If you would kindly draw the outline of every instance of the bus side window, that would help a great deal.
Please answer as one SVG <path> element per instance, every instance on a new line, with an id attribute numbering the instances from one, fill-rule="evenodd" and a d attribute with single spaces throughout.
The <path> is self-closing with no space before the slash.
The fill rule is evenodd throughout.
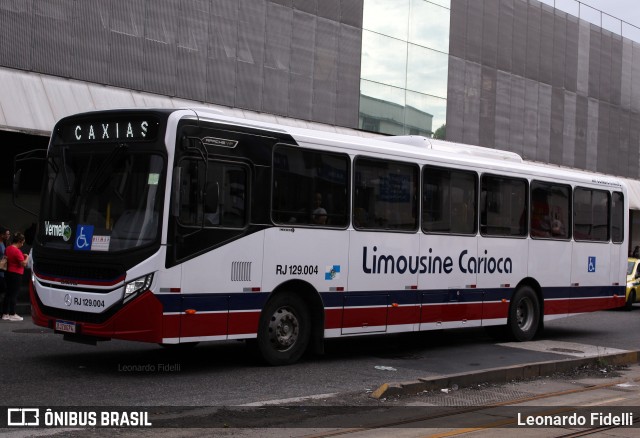
<path id="1" fill-rule="evenodd" d="M 525 236 L 527 228 L 527 196 L 528 192 L 526 180 L 492 175 L 483 175 L 481 179 L 481 234 L 492 236 Z"/>
<path id="2" fill-rule="evenodd" d="M 345 154 L 295 148 L 280 144 L 274 150 L 273 178 L 271 215 L 274 222 L 279 224 L 342 228 L 347 226 L 349 205 L 349 157 Z"/>
<path id="3" fill-rule="evenodd" d="M 410 231 L 414 231 L 418 228 L 417 207 L 417 198 L 419 174 L 419 167 L 412 164 L 362 157 L 358 157 L 355 162 L 354 213 L 353 222 L 356 229 L 368 229 Z"/>

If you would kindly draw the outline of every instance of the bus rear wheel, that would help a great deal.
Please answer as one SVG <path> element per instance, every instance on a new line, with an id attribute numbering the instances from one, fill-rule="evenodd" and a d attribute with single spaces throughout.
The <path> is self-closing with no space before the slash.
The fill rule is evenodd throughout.
<path id="1" fill-rule="evenodd" d="M 272 365 L 285 365 L 295 363 L 304 353 L 309 343 L 311 330 L 309 310 L 303 299 L 292 293 L 280 293 L 268 301 L 261 315 L 258 332 L 258 348 L 265 361 Z"/>
<path id="2" fill-rule="evenodd" d="M 512 299 L 509 310 L 508 325 L 509 331 L 512 337 L 518 341 L 529 341 L 537 334 L 541 319 L 539 301 L 535 292 L 530 286 L 523 286 L 517 290 Z"/>

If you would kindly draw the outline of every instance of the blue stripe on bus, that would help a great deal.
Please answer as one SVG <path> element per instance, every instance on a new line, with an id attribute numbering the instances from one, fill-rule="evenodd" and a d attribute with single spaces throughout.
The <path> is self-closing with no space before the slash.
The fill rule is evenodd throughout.
<path id="1" fill-rule="evenodd" d="M 510 300 L 515 288 L 497 288 L 495 289 L 458 289 L 420 290 L 367 291 L 345 292 L 321 292 L 320 295 L 325 308 L 377 306 L 383 305 L 381 298 L 386 297 L 386 304 L 413 305 L 453 302 L 459 303 L 474 302 L 499 302 L 503 300 Z M 265 292 L 257 293 L 203 294 L 160 294 L 156 295 L 163 305 L 164 312 L 169 313 L 183 312 L 185 308 L 196 307 L 200 311 L 249 311 L 262 309 L 270 294 Z M 625 286 L 589 286 L 585 287 L 548 287 L 543 289 L 544 299 L 568 299 L 610 297 L 616 294 L 624 297 L 625 291 Z M 357 298 L 351 301 L 347 298 Z"/>

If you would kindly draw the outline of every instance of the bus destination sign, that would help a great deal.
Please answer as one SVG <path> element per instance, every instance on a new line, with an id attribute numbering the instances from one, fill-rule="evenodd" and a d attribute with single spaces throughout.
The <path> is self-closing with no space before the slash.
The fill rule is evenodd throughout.
<path id="1" fill-rule="evenodd" d="M 154 140 L 157 134 L 158 125 L 156 121 L 148 118 L 139 118 L 108 120 L 100 121 L 96 120 L 73 122 L 64 125 L 62 129 L 62 137 L 65 142 L 70 143 L 105 142 L 122 141 L 147 141 Z"/>

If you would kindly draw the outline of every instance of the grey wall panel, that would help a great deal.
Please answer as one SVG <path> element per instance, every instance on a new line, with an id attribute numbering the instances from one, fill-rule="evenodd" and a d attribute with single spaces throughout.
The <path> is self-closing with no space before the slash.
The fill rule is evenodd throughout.
<path id="1" fill-rule="evenodd" d="M 576 97 L 576 135 L 574 161 L 574 165 L 578 168 L 587 169 L 587 158 L 588 140 L 589 134 L 588 130 L 589 126 L 589 99 L 584 95 L 577 94 Z"/>
<path id="2" fill-rule="evenodd" d="M 524 140 L 523 157 L 529 159 L 537 160 L 537 155 L 539 126 L 538 120 L 539 114 L 539 108 L 538 104 L 539 96 L 539 82 L 529 79 L 525 79 L 525 102 L 524 106 L 525 110 L 524 115 Z"/>
<path id="3" fill-rule="evenodd" d="M 629 175 L 634 178 L 640 178 L 640 113 L 632 112 L 630 115 L 629 140 Z"/>
<path id="4" fill-rule="evenodd" d="M 258 111 L 262 111 L 262 94 L 264 82 L 264 67 L 260 65 L 238 61 L 236 67 L 236 71 L 238 84 L 236 91 L 235 106 L 242 108 Z"/>
<path id="5" fill-rule="evenodd" d="M 630 110 L 631 106 L 632 75 L 633 69 L 633 46 L 632 41 L 624 38 L 622 46 L 621 84 L 621 99 L 620 103 L 623 109 Z"/>
<path id="6" fill-rule="evenodd" d="M 599 103 L 597 133 L 597 151 L 596 170 L 600 172 L 607 173 L 610 171 L 611 166 L 608 148 L 608 145 L 610 133 L 610 106 L 608 103 L 600 101 Z"/>
<path id="7" fill-rule="evenodd" d="M 73 54 L 73 61 L 74 67 L 72 73 L 73 77 L 80 80 L 104 84 L 109 83 L 109 71 L 111 67 L 109 63 L 110 42 L 110 3 L 97 0 L 88 0 L 81 2 L 76 2 L 75 9 L 75 18 L 73 24 L 74 37 L 71 43 L 71 50 Z"/>
<path id="8" fill-rule="evenodd" d="M 577 115 L 576 111 L 577 99 L 575 92 L 564 91 L 564 108 L 562 134 L 562 157 L 560 163 L 569 166 L 575 166 L 576 138 L 576 121 Z"/>
<path id="9" fill-rule="evenodd" d="M 514 22 L 514 0 L 500 0 L 499 8 L 498 35 L 497 60 L 497 68 L 500 70 L 510 72 L 512 69 Z"/>
<path id="10" fill-rule="evenodd" d="M 206 50 L 203 54 L 180 47 L 177 50 L 176 88 L 176 95 L 185 98 L 200 101 L 207 101 L 207 65 Z"/>
<path id="11" fill-rule="evenodd" d="M 623 57 L 622 37 L 614 34 L 612 38 L 611 55 L 611 81 L 610 83 L 611 87 L 610 91 L 611 93 L 610 99 L 611 103 L 618 106 L 621 105 L 621 96 L 622 74 L 622 55 Z"/>
<path id="12" fill-rule="evenodd" d="M 270 2 L 284 6 L 290 8 L 292 8 L 293 4 L 293 0 L 269 0 Z"/>
<path id="13" fill-rule="evenodd" d="M 554 87 L 564 88 L 566 79 L 565 64 L 567 61 L 566 51 L 567 23 L 566 14 L 555 13 L 554 16 L 554 25 L 552 45 L 553 45 L 552 54 L 552 72 L 551 85 Z"/>
<path id="14" fill-rule="evenodd" d="M 66 77 L 70 75 L 72 66 L 71 59 L 72 55 L 68 44 L 73 38 L 74 0 L 62 0 L 58 1 L 46 0 L 40 0 L 33 4 L 34 11 L 32 23 L 32 68 L 47 74 Z"/>
<path id="15" fill-rule="evenodd" d="M 143 73 L 144 77 L 143 84 L 143 90 L 168 96 L 174 96 L 176 92 L 177 64 L 177 46 L 174 44 L 169 44 L 145 39 L 143 48 L 144 52 L 144 62 Z"/>
<path id="16" fill-rule="evenodd" d="M 618 107 L 619 127 L 618 141 L 619 147 L 617 151 L 613 148 L 615 152 L 615 157 L 617 160 L 617 165 L 621 176 L 632 177 L 631 173 L 632 169 L 629 164 L 632 159 L 629 148 L 630 118 L 630 113 L 627 111 Z M 637 156 L 635 157 L 637 162 Z"/>
<path id="17" fill-rule="evenodd" d="M 452 2 L 451 1 L 450 20 L 450 26 L 451 28 L 449 44 L 449 54 L 460 59 L 464 59 L 466 55 L 466 49 L 467 17 L 468 0 L 457 0 Z"/>
<path id="18" fill-rule="evenodd" d="M 551 130 L 552 86 L 543 83 L 539 83 L 538 110 L 538 138 L 536 157 L 538 161 L 546 162 L 550 162 L 550 142 Z"/>
<path id="19" fill-rule="evenodd" d="M 336 109 L 338 50 L 339 52 L 338 39 L 340 31 L 339 23 L 322 18 L 318 18 L 317 22 L 313 80 L 313 106 L 312 113 L 313 119 L 325 123 L 334 124 L 336 120 Z"/>
<path id="20" fill-rule="evenodd" d="M 289 75 L 291 52 L 291 39 L 293 24 L 293 10 L 274 3 L 267 3 L 267 18 L 265 46 L 264 79 L 262 106 L 263 111 L 276 114 L 288 115 L 289 93 Z"/>
<path id="21" fill-rule="evenodd" d="M 253 3 L 245 2 L 225 2 L 221 0 L 215 0 L 211 5 L 207 34 L 206 100 L 220 104 L 230 106 L 238 105 L 244 108 L 250 108 L 245 101 L 242 105 L 237 104 L 237 95 L 241 90 L 246 93 L 248 89 L 259 95 L 252 97 L 259 100 L 261 96 L 261 89 L 255 85 L 262 83 L 262 70 L 257 78 L 249 78 L 250 83 L 238 85 L 238 65 L 242 63 L 254 65 L 263 63 L 263 43 L 257 41 L 261 35 L 264 39 L 264 23 L 259 17 L 246 10 Z M 255 23 L 255 29 L 248 30 L 252 19 Z M 244 5 L 242 19 L 240 15 L 239 4 Z M 246 70 L 242 70 L 246 75 L 250 74 Z M 238 32 L 241 27 L 243 32 Z"/>
<path id="22" fill-rule="evenodd" d="M 590 33 L 589 68 L 588 69 L 589 74 L 588 81 L 588 96 L 600 100 L 600 70 L 601 72 L 600 64 L 602 57 L 602 36 L 599 28 L 592 25 Z"/>
<path id="23" fill-rule="evenodd" d="M 290 68 L 292 73 L 303 75 L 312 78 L 314 67 L 314 51 L 316 36 L 317 18 L 309 14 L 294 11 L 293 22 L 293 29 L 291 51 L 291 64 Z"/>
<path id="24" fill-rule="evenodd" d="M 541 9 L 540 32 L 540 54 L 539 75 L 538 80 L 546 84 L 551 84 L 552 77 L 554 48 L 554 35 L 555 21 L 553 10 L 550 6 L 543 4 Z M 555 41 L 557 45 L 559 41 Z"/>
<path id="25" fill-rule="evenodd" d="M 511 79 L 512 75 L 498 69 L 496 77 L 495 125 L 494 142 L 495 148 L 509 151 L 513 150 L 513 146 L 509 141 L 511 112 L 510 110 L 511 102 Z"/>
<path id="26" fill-rule="evenodd" d="M 578 65 L 578 49 L 579 27 L 577 18 L 567 14 L 566 23 L 566 36 L 565 59 L 564 65 L 565 77 L 564 88 L 573 92 L 577 91 Z"/>
<path id="27" fill-rule="evenodd" d="M 293 5 L 294 9 L 295 9 L 316 15 L 318 7 L 318 1 L 325 1 L 323 0 L 293 0 Z"/>
<path id="28" fill-rule="evenodd" d="M 498 39 L 498 19 L 500 0 L 484 0 L 483 3 L 482 43 L 482 64 L 495 69 L 497 65 Z"/>
<path id="29" fill-rule="evenodd" d="M 607 173 L 615 175 L 622 175 L 623 171 L 620 166 L 620 160 L 619 156 L 621 152 L 620 145 L 620 118 L 621 116 L 619 107 L 613 105 L 609 105 L 609 118 L 608 137 L 604 142 L 604 148 L 607 154 Z"/>
<path id="30" fill-rule="evenodd" d="M 611 102 L 611 79 L 612 51 L 612 33 L 603 30 L 601 34 L 600 68 L 599 87 L 599 99 L 607 102 Z"/>
<path id="31" fill-rule="evenodd" d="M 463 142 L 470 144 L 479 144 L 479 127 L 480 107 L 481 85 L 481 66 L 476 63 L 467 61 L 465 64 L 465 92 L 464 113 L 463 118 L 464 122 L 463 131 Z"/>
<path id="32" fill-rule="evenodd" d="M 448 71 L 447 108 L 447 128 L 446 135 L 448 140 L 458 142 L 463 142 L 464 122 L 465 88 L 465 61 L 457 57 L 449 56 Z"/>
<path id="33" fill-rule="evenodd" d="M 640 44 L 634 42 L 633 44 L 632 65 L 633 63 L 632 69 L 631 80 L 632 84 L 631 89 L 631 109 L 636 112 L 640 112 Z"/>
<path id="34" fill-rule="evenodd" d="M 206 1 L 182 2 L 177 31 L 177 61 L 176 94 L 181 97 L 203 101 L 207 101 L 207 62 L 209 38 L 209 26 L 210 2 Z"/>
<path id="35" fill-rule="evenodd" d="M 175 12 L 180 10 L 180 0 L 164 0 L 155 2 L 153 7 L 147 7 L 144 28 L 144 81 L 143 90 L 170 96 L 175 95 L 176 89 L 177 63 L 177 30 L 179 14 Z"/>
<path id="36" fill-rule="evenodd" d="M 290 73 L 289 86 L 289 112 L 290 116 L 305 120 L 312 120 L 313 78 L 309 76 L 294 73 Z"/>
<path id="37" fill-rule="evenodd" d="M 589 91 L 589 76 L 591 41 L 591 24 L 581 20 L 579 23 L 578 57 L 577 64 L 577 91 L 581 94 L 588 95 Z"/>
<path id="38" fill-rule="evenodd" d="M 3 66 L 27 70 L 31 68 L 32 27 L 33 13 L 33 0 L 0 0 L 0 42 L 1 46 L 0 55 L 0 62 Z"/>
<path id="39" fill-rule="evenodd" d="M 510 113 L 510 128 L 509 137 L 512 148 L 511 150 L 521 155 L 524 155 L 524 144 L 525 108 L 525 87 L 526 80 L 520 76 L 512 75 L 511 80 Z"/>
<path id="40" fill-rule="evenodd" d="M 469 19 L 466 20 L 467 27 L 465 49 L 465 56 L 466 60 L 478 63 L 481 63 L 482 53 L 483 29 L 483 24 L 482 19 L 478 18 L 483 16 L 483 2 L 473 1 L 469 1 L 468 4 L 467 11 Z"/>
<path id="41" fill-rule="evenodd" d="M 598 136 L 599 110 L 600 108 L 599 101 L 593 98 L 588 98 L 587 129 L 586 160 L 585 168 L 589 170 L 596 170 L 598 163 Z"/>
<path id="42" fill-rule="evenodd" d="M 115 86 L 137 90 L 143 89 L 143 77 L 141 73 L 144 66 L 144 61 L 143 40 L 135 36 L 112 32 L 110 36 L 109 77 L 109 84 Z"/>
<path id="43" fill-rule="evenodd" d="M 340 27 L 339 48 L 340 47 L 338 63 L 337 88 L 336 123 L 342 126 L 347 126 L 358 127 L 358 118 L 360 77 L 361 48 L 362 34 L 361 30 L 343 24 Z"/>
<path id="44" fill-rule="evenodd" d="M 264 66 L 264 81 L 262 103 L 262 111 L 274 114 L 285 115 L 289 114 L 288 108 L 289 102 L 289 75 L 288 71 Z"/>
<path id="45" fill-rule="evenodd" d="M 142 73 L 144 65 L 143 35 L 144 31 L 145 2 L 141 0 L 111 0 L 110 21 L 111 32 L 109 40 L 110 51 L 109 62 L 110 73 L 109 78 L 109 84 L 116 86 L 138 90 L 143 89 L 143 77 Z"/>
<path id="46" fill-rule="evenodd" d="M 564 118 L 565 110 L 565 96 L 563 88 L 552 87 L 551 102 L 550 133 L 550 145 L 549 162 L 556 164 L 563 164 L 564 130 L 565 122 Z"/>
<path id="47" fill-rule="evenodd" d="M 528 5 L 526 1 L 520 0 L 514 0 L 513 46 L 512 51 L 512 73 L 516 75 L 524 77 L 526 69 L 527 49 L 527 27 Z"/>
<path id="48" fill-rule="evenodd" d="M 526 77 L 537 81 L 539 80 L 540 58 L 541 32 L 541 7 L 539 2 L 528 4 L 527 18 L 526 49 L 526 68 L 525 73 Z"/>
<path id="49" fill-rule="evenodd" d="M 260 0 L 244 0 L 238 4 L 237 56 L 236 77 L 237 82 L 235 106 L 250 109 L 261 111 L 262 103 L 264 53 L 266 3 Z"/>
<path id="50" fill-rule="evenodd" d="M 495 147 L 496 102 L 496 69 L 486 66 L 482 66 L 481 73 L 481 89 L 480 104 L 479 127 L 479 145 L 492 148 Z"/>
<path id="51" fill-rule="evenodd" d="M 265 41 L 265 58 L 264 63 L 266 67 L 287 71 L 289 70 L 291 62 L 291 44 L 293 24 L 293 10 L 276 4 L 271 4 L 267 3 L 267 24 L 265 30 L 266 34 Z"/>
<path id="52" fill-rule="evenodd" d="M 341 12 L 341 22 L 348 25 L 361 29 L 363 20 L 363 4 L 364 0 L 341 0 L 340 10 Z"/>
<path id="53" fill-rule="evenodd" d="M 313 86 L 314 56 L 314 51 L 316 35 L 317 19 L 315 16 L 302 12 L 294 11 L 293 20 L 293 29 L 291 51 L 290 82 L 289 95 L 289 111 L 291 116 L 308 120 L 312 120 Z"/>
<path id="54" fill-rule="evenodd" d="M 340 8 L 341 4 L 341 0 L 320 0 L 317 5 L 317 16 L 338 22 L 339 22 L 341 17 L 341 12 Z"/>

